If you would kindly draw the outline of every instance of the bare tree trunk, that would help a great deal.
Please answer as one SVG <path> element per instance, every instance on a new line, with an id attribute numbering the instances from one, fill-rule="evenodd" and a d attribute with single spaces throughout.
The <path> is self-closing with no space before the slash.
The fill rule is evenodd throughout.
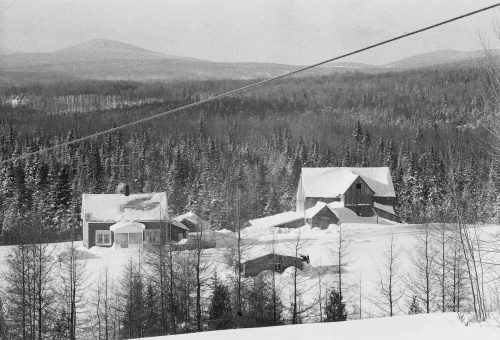
<path id="1" fill-rule="evenodd" d="M 240 190 L 237 186 L 237 202 L 236 206 L 237 210 L 237 232 L 238 230 L 237 246 L 238 266 L 237 270 L 238 276 L 237 274 L 238 279 L 237 284 L 237 298 L 238 305 L 237 326 L 238 329 L 240 325 L 240 318 L 242 314 L 241 309 L 241 236 L 240 213 Z"/>

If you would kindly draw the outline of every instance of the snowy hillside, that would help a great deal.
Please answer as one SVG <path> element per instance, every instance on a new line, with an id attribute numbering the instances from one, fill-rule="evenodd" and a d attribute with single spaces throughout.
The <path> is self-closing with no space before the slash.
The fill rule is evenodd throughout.
<path id="1" fill-rule="evenodd" d="M 309 254 L 310 264 L 304 263 L 303 270 L 298 270 L 298 289 L 301 293 L 301 304 L 310 307 L 303 317 L 303 322 L 318 322 L 325 317 L 323 309 L 317 302 L 325 300 L 331 288 L 338 285 L 338 265 L 337 248 L 340 234 L 346 245 L 342 270 L 342 290 L 350 319 L 371 319 L 335 324 L 321 324 L 227 331 L 224 336 L 274 338 L 302 338 L 312 334 L 325 339 L 332 334 L 342 334 L 341 339 L 367 339 L 366 335 L 374 335 L 369 339 L 461 339 L 458 334 L 465 339 L 488 339 L 500 336 L 500 331 L 461 326 L 456 314 L 439 314 L 392 318 L 372 319 L 388 315 L 386 302 L 381 294 L 380 279 L 387 261 L 387 250 L 391 240 L 399 253 L 394 288 L 400 298 L 394 305 L 394 315 L 407 315 L 412 294 L 405 284 L 412 272 L 415 246 L 420 242 L 417 236 L 425 226 L 396 224 L 381 218 L 377 224 L 376 218 L 358 218 L 358 223 L 344 223 L 341 228 L 333 224 L 327 230 L 312 229 L 308 226 L 296 229 L 263 228 L 251 227 L 242 230 L 242 262 L 270 253 L 292 256 Z M 106 268 L 113 282 L 118 282 L 122 276 L 124 267 L 131 258 L 137 261 L 145 256 L 143 252 L 134 249 L 84 248 L 80 241 L 78 248 L 80 261 L 86 263 L 87 281 L 93 293 L 95 284 Z M 217 277 L 227 283 L 234 282 L 235 271 L 228 259 L 233 257 L 237 239 L 235 233 L 225 230 L 207 233 L 206 237 L 216 241 L 216 248 L 204 250 L 204 256 L 209 265 L 207 277 L 213 277 L 213 273 L 217 272 Z M 280 274 L 276 273 L 276 284 L 284 307 L 283 320 L 291 320 L 290 307 L 292 303 L 294 267 L 289 267 Z M 475 232 L 485 239 L 500 232 L 500 225 L 479 226 Z M 497 281 L 487 279 L 496 273 L 485 266 L 485 292 Z M 0 268 L 4 271 L 9 247 L 0 247 Z M 67 249 L 68 243 L 52 244 L 56 248 L 53 255 L 56 259 Z M 205 339 L 221 336 L 211 332 L 194 335 L 183 335 L 187 338 Z M 208 305 L 211 294 L 210 288 L 203 288 L 203 303 Z M 438 295 L 433 300 L 432 311 L 440 311 Z M 484 257 L 485 263 L 500 263 L 500 258 Z M 265 271 L 258 275 L 268 280 L 272 275 L 272 271 Z M 461 310 L 472 310 L 465 301 Z M 246 278 L 245 282 L 251 283 L 254 278 Z"/>
<path id="2" fill-rule="evenodd" d="M 329 340 L 333 339 L 352 340 L 424 340 L 469 340 L 474 339 L 491 340 L 500 338 L 500 330 L 485 324 L 480 325 L 474 324 L 468 327 L 461 323 L 456 313 L 445 313 L 443 314 L 424 314 L 408 316 L 398 316 L 390 318 L 377 318 L 333 323 L 307 324 L 282 326 L 262 328 L 240 329 L 186 334 L 182 335 L 147 338 L 148 339 L 210 340 L 214 339 L 263 340 L 279 340 L 302 339 Z"/>

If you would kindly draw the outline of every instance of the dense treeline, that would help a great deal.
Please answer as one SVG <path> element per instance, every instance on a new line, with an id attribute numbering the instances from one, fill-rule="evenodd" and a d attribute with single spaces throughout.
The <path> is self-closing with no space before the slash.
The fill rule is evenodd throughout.
<path id="1" fill-rule="evenodd" d="M 381 272 L 381 308 L 390 316 L 404 286 L 412 296 L 410 312 L 479 309 L 484 316 L 481 258 L 475 275 L 464 264 L 476 266 L 476 259 L 466 257 L 476 252 L 477 239 L 462 241 L 457 236 L 468 235 L 462 224 L 497 220 L 496 203 L 500 184 L 484 124 L 493 116 L 482 70 L 455 69 L 376 74 L 347 73 L 328 76 L 298 78 L 252 93 L 230 97 L 147 124 L 0 165 L 0 235 L 2 244 L 16 244 L 9 256 L 5 300 L 8 312 L 4 317 L 0 299 L 0 334 L 18 338 L 74 338 L 84 333 L 98 339 L 139 337 L 214 329 L 276 325 L 307 321 L 313 307 L 301 299 L 300 276 L 297 270 L 291 275 L 293 290 L 292 305 L 286 305 L 273 276 L 242 281 L 237 249 L 228 249 L 228 259 L 210 259 L 199 249 L 188 252 L 173 252 L 164 247 L 148 249 L 137 262 L 131 259 L 116 282 L 107 272 L 100 273 L 98 282 L 85 283 L 85 269 L 74 247 L 70 247 L 56 260 L 49 242 L 81 238 L 79 216 L 82 193 L 114 193 L 120 182 L 128 182 L 133 192 L 166 191 L 172 216 L 193 209 L 215 229 L 235 229 L 250 219 L 293 209 L 298 180 L 302 166 L 389 166 L 397 192 L 397 212 L 404 222 L 461 222 L 454 226 L 422 227 L 410 270 L 404 277 L 397 265 L 398 249 L 392 237 L 386 266 Z M 151 83 L 82 81 L 74 84 L 34 84 L 6 90 L 4 94 L 49 99 L 54 96 L 113 95 L 142 100 L 146 104 L 80 113 L 49 112 L 42 99 L 16 107 L 0 107 L 0 160 L 5 160 L 174 108 L 248 82 L 242 81 Z M 331 290 L 314 300 L 320 321 L 338 321 L 347 319 L 345 292 L 354 288 L 343 286 L 340 269 L 336 281 L 322 283 Z M 235 274 L 226 281 L 219 280 L 210 267 L 213 261 L 226 261 Z M 82 291 L 93 285 L 91 303 L 85 305 Z M 346 255 L 339 236 L 337 252 L 339 266 Z M 300 234 L 294 247 L 299 249 Z M 149 104 L 147 98 L 160 100 Z M 419 283 L 428 278 L 426 287 Z"/>
<path id="2" fill-rule="evenodd" d="M 0 193 L 2 242 L 16 244 L 16 220 L 28 212 L 41 213 L 54 240 L 66 240 L 73 229 L 79 231 L 79 214 L 81 193 L 112 193 L 119 182 L 128 181 L 134 192 L 167 191 L 172 215 L 191 209 L 197 209 L 217 228 L 235 229 L 236 222 L 292 209 L 300 170 L 304 166 L 389 166 L 398 193 L 397 210 L 404 222 L 447 220 L 457 200 L 463 207 L 466 222 L 488 221 L 495 216 L 493 206 L 499 183 L 484 136 L 486 131 L 480 124 L 492 115 L 486 103 L 488 92 L 481 90 L 484 79 L 479 69 L 455 70 L 413 71 L 370 75 L 358 73 L 296 79 L 256 93 L 222 99 L 161 120 L 157 123 L 126 130 L 19 161 L 2 164 L 2 189 Z M 198 99 L 199 94 L 221 91 L 242 81 L 178 82 L 175 95 L 160 103 L 79 114 L 50 115 L 35 106 L 2 107 L 0 114 L 0 156 L 3 160 L 167 110 Z M 102 95 L 107 87 L 100 83 L 90 82 L 80 85 Z M 115 84 L 122 92 L 142 86 L 136 83 L 119 82 Z M 39 84 L 23 87 L 23 92 L 44 93 Z M 46 85 L 50 94 L 61 85 Z M 242 191 L 237 203 L 237 187 Z M 241 207 L 237 218 L 237 204 Z M 172 88 L 172 83 L 161 88 Z"/>

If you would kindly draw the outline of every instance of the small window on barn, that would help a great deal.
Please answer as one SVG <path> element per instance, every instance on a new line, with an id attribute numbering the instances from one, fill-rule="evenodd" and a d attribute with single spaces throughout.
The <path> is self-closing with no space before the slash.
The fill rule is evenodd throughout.
<path id="1" fill-rule="evenodd" d="M 96 230 L 96 245 L 111 245 L 111 231 L 107 230 Z"/>
<path id="2" fill-rule="evenodd" d="M 152 244 L 159 244 L 160 240 L 160 229 L 151 229 L 149 230 L 145 230 L 145 243 Z"/>
<path id="3" fill-rule="evenodd" d="M 356 185 L 356 189 L 358 190 L 362 190 L 361 189 L 362 184 L 361 183 L 357 183 Z"/>
<path id="4" fill-rule="evenodd" d="M 279 255 L 277 259 L 275 260 L 276 262 L 274 264 L 274 270 L 281 273 L 282 271 L 282 265 L 283 259 L 282 255 Z"/>
<path id="5" fill-rule="evenodd" d="M 274 270 L 277 272 L 281 273 L 282 271 L 282 264 L 280 263 L 275 263 L 274 266 Z"/>

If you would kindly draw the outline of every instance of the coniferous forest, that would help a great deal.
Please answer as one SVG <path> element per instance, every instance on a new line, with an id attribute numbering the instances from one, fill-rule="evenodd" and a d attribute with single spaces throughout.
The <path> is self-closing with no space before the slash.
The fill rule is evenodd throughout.
<path id="1" fill-rule="evenodd" d="M 128 183 L 132 193 L 166 191 L 171 217 L 193 210 L 216 230 L 239 230 L 248 220 L 294 209 L 300 168 L 338 166 L 389 166 L 397 195 L 396 212 L 404 223 L 422 223 L 411 274 L 404 283 L 411 296 L 409 314 L 434 311 L 474 311 L 478 318 L 486 315 L 483 276 L 464 269 L 463 262 L 477 264 L 466 256 L 476 253 L 476 248 L 460 249 L 456 234 L 464 234 L 460 223 L 471 224 L 498 222 L 497 199 L 500 182 L 493 125 L 496 121 L 495 88 L 484 68 L 435 68 L 371 74 L 347 72 L 329 75 L 293 78 L 238 95 L 222 98 L 200 106 L 98 137 L 13 161 L 0 163 L 0 244 L 14 245 L 6 258 L 5 286 L 0 297 L 0 336 L 24 339 L 43 339 L 48 333 L 56 339 L 77 339 L 84 335 L 96 339 L 119 339 L 209 330 L 302 323 L 311 320 L 331 322 L 362 317 L 360 299 L 358 311 L 352 309 L 354 289 L 342 280 L 346 243 L 338 236 L 336 285 L 319 279 L 320 292 L 311 305 L 301 298 L 309 293 L 300 289 L 303 278 L 295 266 L 290 277 L 293 304 L 284 304 L 287 297 L 276 284 L 275 273 L 243 281 L 235 250 L 227 248 L 227 258 L 209 259 L 200 245 L 193 251 L 177 252 L 163 246 L 147 248 L 138 263 L 130 259 L 118 278 L 101 271 L 96 282 L 86 282 L 85 259 L 73 244 L 56 258 L 50 243 L 82 239 L 80 214 L 82 193 L 115 193 L 120 183 Z M 241 80 L 153 82 L 70 80 L 56 82 L 3 85 L 0 112 L 0 160 L 4 161 L 157 114 L 251 83 Z M 397 268 L 392 266 L 397 252 L 391 236 L 390 285 L 383 298 L 384 314 L 392 316 L 398 302 L 392 291 Z M 222 280 L 210 266 L 215 262 L 227 262 L 234 271 L 234 278 Z M 459 229 L 429 229 L 427 222 L 454 223 L 458 219 Z M 433 274 L 430 285 L 422 288 L 417 279 Z M 432 236 L 432 266 L 424 265 L 430 261 L 428 239 Z M 294 246 L 296 258 L 300 247 L 300 234 Z"/>
<path id="2" fill-rule="evenodd" d="M 174 215 L 191 210 L 199 211 L 217 229 L 235 230 L 236 188 L 241 189 L 239 218 L 243 221 L 292 209 L 301 167 L 348 166 L 390 166 L 397 194 L 397 212 L 403 222 L 447 221 L 454 216 L 454 202 L 458 199 L 466 222 L 488 222 L 495 219 L 496 193 L 500 185 L 488 127 L 494 116 L 486 72 L 482 69 L 460 69 L 438 68 L 379 74 L 343 73 L 325 76 L 295 78 L 251 92 L 214 101 L 195 108 L 98 138 L 14 162 L 2 163 L 0 234 L 3 244 L 19 244 L 18 218 L 32 212 L 42 216 L 51 241 L 62 241 L 80 237 L 79 213 L 82 193 L 114 193 L 119 182 L 128 182 L 133 192 L 167 191 L 170 213 Z M 248 83 L 244 81 L 181 81 L 169 83 L 143 83 L 120 81 L 83 81 L 3 86 L 4 98 L 23 98 L 22 106 L 2 105 L 0 113 L 0 158 L 4 160 L 172 109 Z M 68 103 L 63 110 L 54 111 L 54 99 Z M 90 110 L 92 100 L 101 102 L 100 109 Z M 111 99 L 114 108 L 105 108 Z"/>

